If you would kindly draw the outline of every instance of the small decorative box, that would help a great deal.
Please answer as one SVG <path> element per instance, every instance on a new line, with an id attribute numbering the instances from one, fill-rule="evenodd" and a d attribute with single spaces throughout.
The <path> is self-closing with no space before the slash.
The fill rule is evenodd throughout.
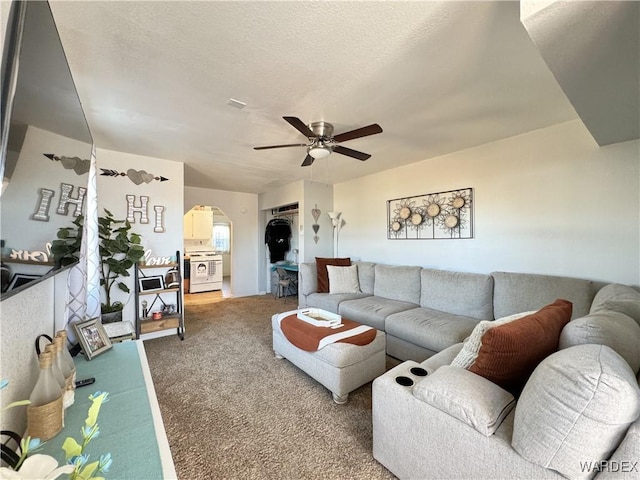
<path id="1" fill-rule="evenodd" d="M 305 309 L 302 309 L 297 312 L 297 318 L 313 325 L 321 327 L 330 327 L 341 324 L 341 315 L 316 308 L 309 308 Z"/>

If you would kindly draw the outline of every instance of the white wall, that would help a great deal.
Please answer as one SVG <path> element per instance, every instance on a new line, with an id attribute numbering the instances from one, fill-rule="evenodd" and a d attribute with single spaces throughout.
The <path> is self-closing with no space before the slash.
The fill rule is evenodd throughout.
<path id="1" fill-rule="evenodd" d="M 342 212 L 346 223 L 340 233 L 340 255 L 379 263 L 408 264 L 471 272 L 512 271 L 561 275 L 638 285 L 640 281 L 640 141 L 632 141 L 598 148 L 580 121 L 574 121 L 336 185 L 334 199 L 335 209 Z M 386 202 L 390 199 L 457 189 L 474 187 L 475 238 L 464 240 L 387 240 Z"/>
<path id="2" fill-rule="evenodd" d="M 229 218 L 232 223 L 231 290 L 232 296 L 238 297 L 258 294 L 258 261 L 260 246 L 260 236 L 258 216 L 258 198 L 256 194 L 190 187 L 184 187 L 184 205 L 183 214 L 196 204 L 215 206 L 221 209 Z"/>
<path id="3" fill-rule="evenodd" d="M 271 209 L 289 204 L 298 203 L 298 213 L 293 217 L 291 249 L 297 248 L 299 252 L 297 256 L 298 262 L 304 262 L 313 261 L 316 256 L 329 257 L 333 255 L 333 232 L 330 220 L 326 213 L 333 209 L 333 186 L 309 180 L 301 180 L 259 195 L 260 227 L 263 233 L 268 221 L 272 218 Z M 268 261 L 268 251 L 263 238 L 260 254 L 260 262 L 261 268 L 259 273 L 261 290 L 270 290 L 270 265 Z M 318 220 L 318 242 L 314 241 L 313 225 L 315 221 L 312 214 L 312 209 L 316 208 L 322 212 Z M 287 254 L 286 260 L 294 260 L 296 254 Z"/>
<path id="4" fill-rule="evenodd" d="M 38 361 L 34 343 L 39 334 L 54 335 L 54 307 L 55 279 L 51 277 L 3 301 L 1 305 L 2 317 L 0 324 L 0 343 L 1 347 L 0 378 L 8 380 L 10 385 L 1 391 L 2 407 L 14 401 L 28 399 L 35 384 L 39 373 Z M 2 413 L 2 428 L 20 433 L 26 429 L 26 407 L 17 407 Z M 58 303 L 64 304 L 64 296 Z M 46 339 L 41 346 L 46 345 Z"/>
<path id="5" fill-rule="evenodd" d="M 308 262 L 314 261 L 316 257 L 330 257 L 334 256 L 333 247 L 333 230 L 331 219 L 326 213 L 333 210 L 333 186 L 313 181 L 305 180 L 304 185 L 304 201 L 302 204 L 301 209 L 304 213 L 305 224 L 303 230 L 304 237 L 301 261 Z M 317 234 L 319 238 L 317 242 L 312 239 L 316 233 L 311 229 L 315 221 L 312 215 L 312 210 L 316 208 L 320 211 L 320 215 L 317 221 L 319 228 Z"/>
<path id="6" fill-rule="evenodd" d="M 55 239 L 59 227 L 72 226 L 76 209 L 75 205 L 67 205 L 66 214 L 58 214 L 57 210 L 61 197 L 61 183 L 72 185 L 73 189 L 69 196 L 74 199 L 80 198 L 79 187 L 87 188 L 88 176 L 86 172 L 79 175 L 72 169 L 65 169 L 61 161 L 53 161 L 42 154 L 53 153 L 57 156 L 79 157 L 89 161 L 91 150 L 90 145 L 32 126 L 28 126 L 17 164 L 11 180 L 2 196 L 2 237 L 6 242 L 6 246 L 16 250 L 45 251 L 45 245 Z M 31 218 L 37 211 L 41 201 L 40 188 L 54 191 L 48 210 L 49 221 L 39 221 Z M 21 228 L 9 228 L 17 226 Z"/>
<path id="7" fill-rule="evenodd" d="M 229 276 L 231 273 L 231 253 L 222 253 L 223 269 L 223 276 Z M 228 225 L 232 230 L 233 225 L 230 219 L 225 215 L 214 215 L 213 220 L 214 225 L 217 224 L 223 224 Z M 231 250 L 232 245 L 230 245 Z"/>
<path id="8" fill-rule="evenodd" d="M 141 217 L 139 213 L 135 213 L 131 231 L 141 235 L 143 248 L 150 249 L 152 256 L 173 256 L 178 249 L 182 254 L 183 246 L 184 184 L 183 163 L 102 149 L 96 151 L 98 204 L 99 215 L 103 215 L 106 207 L 118 220 L 126 219 L 128 213 L 126 194 L 135 195 L 135 205 L 139 207 L 141 195 L 149 197 L 147 208 L 148 224 L 140 223 Z M 112 289 L 112 296 L 126 304 L 123 313 L 124 319 L 134 320 L 136 306 L 133 297 L 133 269 L 130 276 L 125 282 L 131 290 L 131 295 L 117 291 L 117 286 Z M 155 177 L 166 177 L 167 181 L 153 180 L 136 185 L 128 176 L 102 176 L 102 169 L 108 169 L 126 173 L 130 169 L 147 172 Z M 156 226 L 154 205 L 164 206 L 164 233 L 154 232 Z"/>
<path id="9" fill-rule="evenodd" d="M 283 186 L 271 191 L 263 193 L 258 196 L 259 221 L 259 227 L 261 232 L 258 275 L 259 279 L 259 287 L 261 292 L 272 292 L 272 279 L 271 264 L 269 258 L 269 251 L 264 238 L 265 230 L 268 223 L 273 217 L 271 213 L 272 208 L 298 203 L 299 211 L 295 216 L 292 228 L 291 249 L 296 248 L 299 250 L 299 259 L 304 255 L 304 244 L 300 242 L 300 233 L 299 224 L 304 226 L 305 220 L 304 215 L 304 211 L 301 207 L 304 195 L 304 181 L 300 180 Z M 286 259 L 290 259 L 288 253 Z"/>

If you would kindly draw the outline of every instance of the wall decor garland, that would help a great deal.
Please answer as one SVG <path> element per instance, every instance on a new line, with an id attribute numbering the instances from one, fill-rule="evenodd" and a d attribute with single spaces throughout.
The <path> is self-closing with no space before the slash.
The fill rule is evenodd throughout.
<path id="1" fill-rule="evenodd" d="M 466 239 L 473 238 L 473 188 L 468 188 L 428 194 L 416 196 L 387 200 L 387 238 L 392 240 L 409 239 Z"/>
<path id="2" fill-rule="evenodd" d="M 318 220 L 321 214 L 321 211 L 317 208 L 317 204 L 315 204 L 315 208 L 312 209 L 311 212 L 314 219 L 314 224 L 312 224 L 312 228 L 314 232 L 313 241 L 314 239 L 315 244 L 317 244 L 320 237 L 318 236 L 318 232 L 320 227 L 318 223 Z"/>
<path id="3" fill-rule="evenodd" d="M 139 185 L 143 183 L 143 182 L 148 184 L 154 180 L 162 182 L 170 180 L 168 178 L 161 176 L 156 176 L 143 170 L 128 169 L 126 172 L 120 172 L 113 169 L 109 169 L 101 168 L 102 171 L 101 176 L 117 177 L 119 176 L 124 177 L 128 177 L 134 184 Z"/>
<path id="4" fill-rule="evenodd" d="M 90 160 L 82 159 L 78 157 L 73 157 L 57 156 L 54 154 L 42 154 L 48 158 L 52 161 L 58 161 L 66 169 L 72 169 L 78 175 L 82 175 L 89 172 L 90 166 Z"/>

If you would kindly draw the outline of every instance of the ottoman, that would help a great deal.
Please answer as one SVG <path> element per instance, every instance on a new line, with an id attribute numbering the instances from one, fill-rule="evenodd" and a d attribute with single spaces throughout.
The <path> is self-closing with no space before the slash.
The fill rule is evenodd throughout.
<path id="1" fill-rule="evenodd" d="M 377 331 L 375 339 L 370 343 L 362 346 L 339 342 L 329 344 L 317 351 L 311 352 L 300 349 L 287 340 L 281 329 L 279 319 L 284 316 L 297 314 L 298 310 L 272 315 L 273 347 L 276 358 L 285 358 L 332 392 L 333 400 L 340 405 L 347 402 L 349 393 L 359 387 L 385 373 L 386 364 L 385 341 L 385 332 Z"/>

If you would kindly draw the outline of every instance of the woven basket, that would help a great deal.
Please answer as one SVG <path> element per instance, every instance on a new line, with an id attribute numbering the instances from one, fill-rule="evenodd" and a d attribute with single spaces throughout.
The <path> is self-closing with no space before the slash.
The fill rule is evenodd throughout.
<path id="1" fill-rule="evenodd" d="M 50 440 L 62 430 L 63 426 L 63 397 L 61 396 L 54 401 L 44 405 L 36 407 L 27 406 L 27 434 L 33 438 L 38 438 L 44 441 Z"/>
<path id="2" fill-rule="evenodd" d="M 75 369 L 70 376 L 66 378 L 65 383 L 65 387 L 63 397 L 63 408 L 65 409 L 74 404 L 75 398 Z"/>

